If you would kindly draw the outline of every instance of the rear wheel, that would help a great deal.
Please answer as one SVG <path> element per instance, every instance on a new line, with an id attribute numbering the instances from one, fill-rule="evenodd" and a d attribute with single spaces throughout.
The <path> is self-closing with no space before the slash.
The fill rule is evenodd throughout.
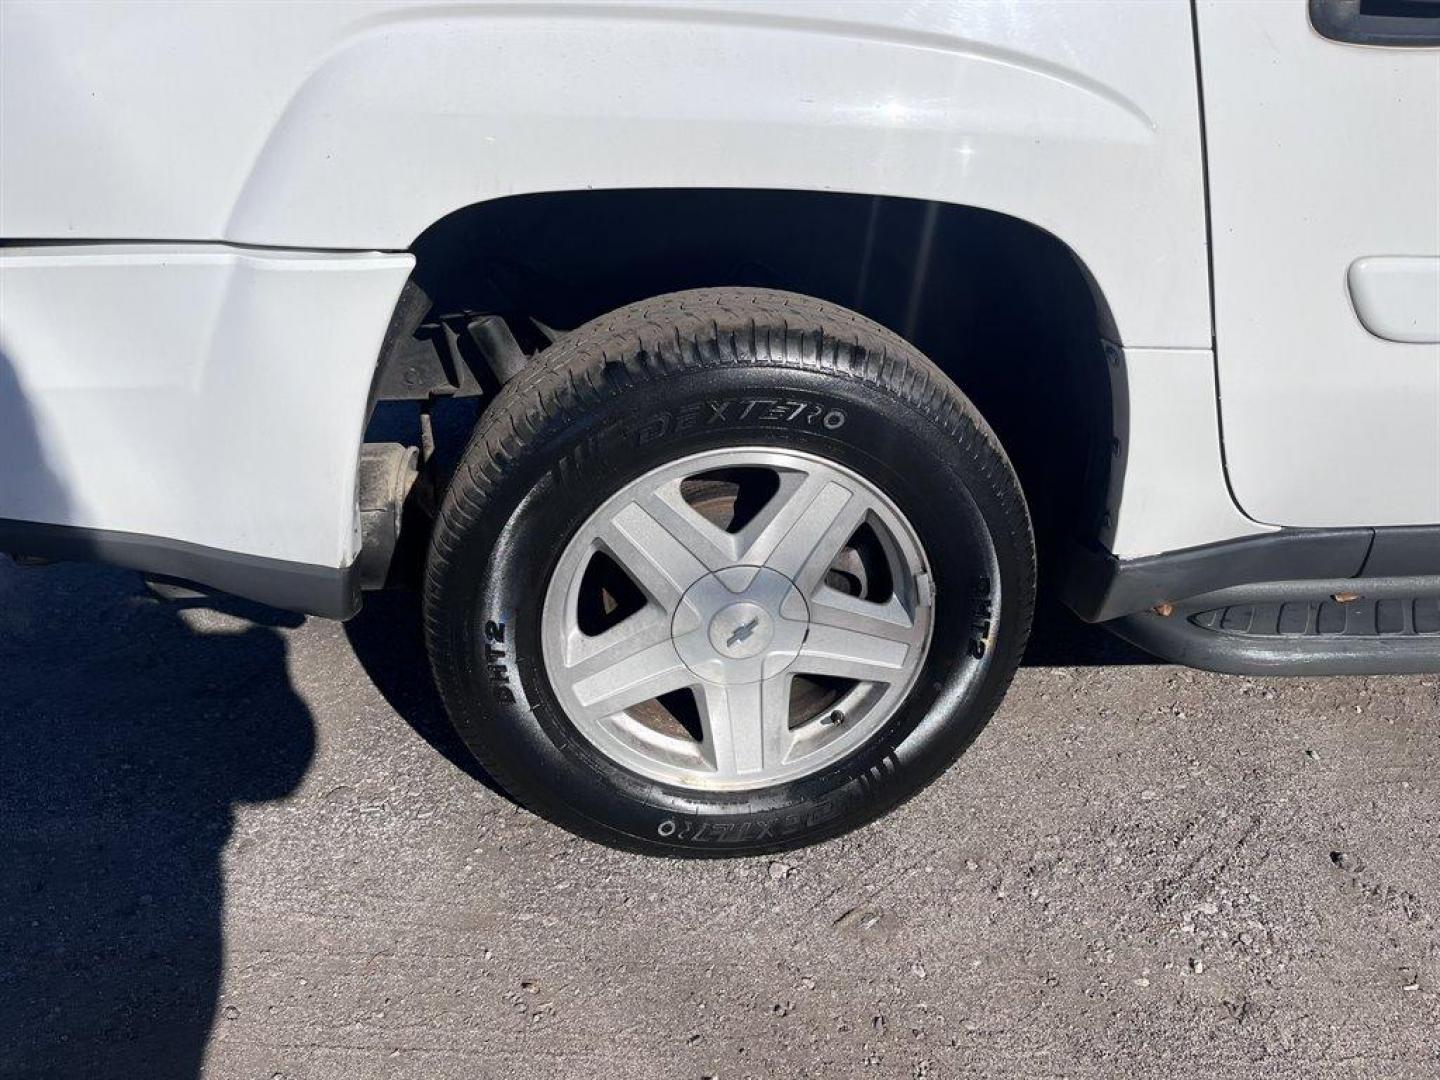
<path id="1" fill-rule="evenodd" d="M 776 850 L 818 840 L 871 819 L 922 787 L 960 753 L 992 713 L 1019 662 L 1033 607 L 1034 558 L 1028 518 L 1013 472 L 989 429 L 960 392 L 908 344 L 862 317 L 817 300 L 763 290 L 731 289 L 676 294 L 633 305 L 581 327 L 541 355 L 487 410 L 445 496 L 433 538 L 425 590 L 427 634 L 437 680 L 457 731 L 497 780 L 520 801 L 579 834 L 628 848 L 679 856 Z"/>

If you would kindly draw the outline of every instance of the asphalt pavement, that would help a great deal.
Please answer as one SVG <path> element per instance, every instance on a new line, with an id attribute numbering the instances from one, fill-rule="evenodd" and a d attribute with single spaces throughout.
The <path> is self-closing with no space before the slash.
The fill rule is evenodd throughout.
<path id="1" fill-rule="evenodd" d="M 21 570 L 0 559 L 0 1078 L 328 1078 L 1071 1077 L 1440 1077 L 1440 676 L 1273 680 L 1218 676 L 1157 664 L 1100 631 L 1049 612 L 1005 706 L 963 759 L 928 791 L 871 828 L 785 857 L 702 863 L 645 859 L 584 843 L 518 808 L 491 787 L 451 736 L 427 677 L 413 596 L 385 594 L 348 625 L 287 616 L 235 601 L 162 603 L 130 572 L 68 566 Z"/>

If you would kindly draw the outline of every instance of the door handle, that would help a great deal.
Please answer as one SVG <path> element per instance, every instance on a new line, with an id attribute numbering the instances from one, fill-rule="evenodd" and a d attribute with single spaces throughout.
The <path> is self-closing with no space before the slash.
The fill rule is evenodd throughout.
<path id="1" fill-rule="evenodd" d="M 1419 47 L 1440 45 L 1440 0 L 1309 0 L 1309 16 L 1313 28 L 1326 38 L 1340 42 L 1378 46 Z"/>
<path id="2" fill-rule="evenodd" d="M 1440 343 L 1440 257 L 1367 256 L 1356 260 L 1347 270 L 1347 283 L 1353 306 L 1360 323 L 1374 336 L 1393 342 L 1427 344 Z"/>

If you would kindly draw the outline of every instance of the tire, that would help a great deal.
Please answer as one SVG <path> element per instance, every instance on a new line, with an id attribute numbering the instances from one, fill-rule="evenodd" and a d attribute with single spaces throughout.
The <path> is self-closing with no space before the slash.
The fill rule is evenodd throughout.
<path id="1" fill-rule="evenodd" d="M 1013 676 L 1029 633 L 1035 593 L 1035 541 L 1015 473 L 993 433 L 966 398 L 932 363 L 892 332 L 834 304 L 776 291 L 733 288 L 681 292 L 632 304 L 570 332 L 534 360 L 485 411 L 442 500 L 431 542 L 423 590 L 427 643 L 437 683 L 457 732 L 493 778 L 518 802 L 583 837 L 645 854 L 705 857 L 773 852 L 816 842 L 869 822 L 923 788 L 961 754 L 992 715 Z M 684 462 L 730 453 L 804 462 L 874 494 L 876 530 L 905 532 L 880 544 L 891 563 L 903 545 L 924 555 L 906 589 L 916 642 L 924 620 L 928 642 L 903 655 L 915 668 L 898 702 L 863 714 L 880 725 L 836 760 L 823 759 L 854 732 L 816 734 L 816 769 L 757 786 L 734 788 L 668 780 L 667 765 L 631 767 L 577 719 L 554 659 L 570 610 L 546 591 L 583 533 L 622 492 Z M 846 701 L 883 701 L 893 684 L 837 679 Z M 710 623 L 715 649 L 746 650 L 744 625 L 722 641 Z M 696 762 L 723 753 L 702 731 Z M 802 726 L 773 736 L 793 740 L 820 730 Z M 823 718 L 842 726 L 848 719 L 839 709 Z M 852 580 L 826 569 L 824 583 Z"/>

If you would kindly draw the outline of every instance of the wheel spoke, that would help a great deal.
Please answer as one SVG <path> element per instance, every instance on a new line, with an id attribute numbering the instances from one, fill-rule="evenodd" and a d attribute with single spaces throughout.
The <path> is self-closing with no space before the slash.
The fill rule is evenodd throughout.
<path id="1" fill-rule="evenodd" d="M 765 565 L 788 577 L 804 595 L 808 596 L 822 583 L 828 569 L 868 513 L 868 500 L 856 490 L 826 474 L 811 474 L 798 486 L 745 553 L 746 563 Z"/>
<path id="2" fill-rule="evenodd" d="M 738 551 L 736 538 L 708 520 L 689 505 L 682 497 L 679 481 L 658 490 L 643 501 L 643 507 L 671 536 L 712 571 L 736 562 Z"/>
<path id="3" fill-rule="evenodd" d="M 626 505 L 598 530 L 598 541 L 650 598 L 667 611 L 673 611 L 687 588 L 711 570 L 725 564 L 723 558 L 701 546 L 693 536 L 678 535 L 637 502 Z"/>
<path id="4" fill-rule="evenodd" d="M 906 674 L 906 662 L 911 646 L 902 641 L 861 631 L 813 623 L 806 640 L 791 669 L 799 673 L 822 675 L 890 685 Z"/>
<path id="5" fill-rule="evenodd" d="M 695 677 L 679 658 L 668 635 L 656 641 L 652 632 L 631 635 L 596 653 L 567 671 L 573 696 L 588 717 L 602 717 L 691 684 Z"/>
<path id="6" fill-rule="evenodd" d="M 752 683 L 724 686 L 708 683 L 704 684 L 700 698 L 701 723 L 704 737 L 704 751 L 716 774 L 727 777 L 735 777 L 782 765 L 790 743 L 789 729 L 790 678 L 787 674 Z"/>
<path id="7" fill-rule="evenodd" d="M 890 641 L 914 644 L 918 642 L 920 633 L 915 620 L 896 595 L 883 602 L 874 602 L 859 598 L 822 585 L 811 598 L 809 604 L 809 617 L 812 624 L 857 632 Z"/>

